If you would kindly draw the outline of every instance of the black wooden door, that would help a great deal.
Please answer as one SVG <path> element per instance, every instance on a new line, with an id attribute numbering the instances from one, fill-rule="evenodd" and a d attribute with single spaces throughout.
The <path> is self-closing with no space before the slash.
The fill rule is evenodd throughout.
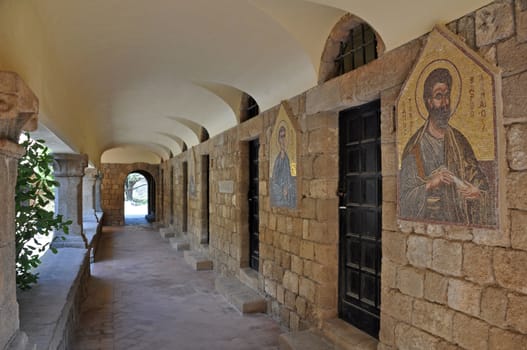
<path id="1" fill-rule="evenodd" d="M 203 192 L 202 199 L 202 218 L 203 222 L 202 227 L 203 233 L 201 243 L 204 244 L 209 244 L 210 236 L 209 234 L 210 230 L 210 219 L 209 215 L 210 209 L 210 176 L 209 178 L 210 170 L 210 160 L 209 155 L 202 155 L 202 184 L 201 188 Z"/>
<path id="2" fill-rule="evenodd" d="M 188 229 L 188 164 L 187 162 L 183 162 L 183 172 L 182 195 L 182 217 L 182 232 L 186 233 Z"/>
<path id="3" fill-rule="evenodd" d="M 170 208 L 170 224 L 173 224 L 174 222 L 174 168 L 172 165 L 170 168 L 170 198 L 169 202 Z"/>
<path id="4" fill-rule="evenodd" d="M 382 188 L 380 142 L 380 104 L 378 100 L 364 105 L 341 112 L 339 120 L 340 156 L 340 195 L 339 214 L 340 218 L 339 269 L 339 317 L 343 319 L 373 336 L 378 338 L 380 307 L 381 240 L 381 220 Z"/>
<path id="5" fill-rule="evenodd" d="M 249 266 L 258 272 L 259 264 L 259 185 L 259 178 L 258 174 L 259 168 L 258 160 L 259 140 L 254 140 L 249 142 L 249 188 L 248 197 L 249 219 L 249 239 L 250 253 Z"/>

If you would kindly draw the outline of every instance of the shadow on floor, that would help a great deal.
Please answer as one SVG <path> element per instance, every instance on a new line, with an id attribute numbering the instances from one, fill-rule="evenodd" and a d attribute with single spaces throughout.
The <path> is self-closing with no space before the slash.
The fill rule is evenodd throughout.
<path id="1" fill-rule="evenodd" d="M 132 225 L 145 225 L 150 226 L 151 224 L 146 220 L 145 215 L 126 215 L 125 218 L 125 225 L 129 226 Z"/>

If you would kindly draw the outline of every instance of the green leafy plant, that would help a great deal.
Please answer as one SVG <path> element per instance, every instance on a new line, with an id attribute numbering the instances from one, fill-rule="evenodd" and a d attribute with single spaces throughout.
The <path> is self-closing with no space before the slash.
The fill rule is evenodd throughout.
<path id="1" fill-rule="evenodd" d="M 20 144 L 25 148 L 25 155 L 19 160 L 17 181 L 15 193 L 16 213 L 15 227 L 16 235 L 16 282 L 18 287 L 23 290 L 28 289 L 38 281 L 38 273 L 31 271 L 41 263 L 39 255 L 47 249 L 49 243 L 41 243 L 40 239 L 51 234 L 53 229 L 61 230 L 67 234 L 71 220 L 65 221 L 61 215 L 55 215 L 49 204 L 54 200 L 54 187 L 59 185 L 54 178 L 52 167 L 53 157 L 43 140 L 33 140 L 26 133 Z M 49 247 L 53 252 L 57 252 L 55 248 Z"/>

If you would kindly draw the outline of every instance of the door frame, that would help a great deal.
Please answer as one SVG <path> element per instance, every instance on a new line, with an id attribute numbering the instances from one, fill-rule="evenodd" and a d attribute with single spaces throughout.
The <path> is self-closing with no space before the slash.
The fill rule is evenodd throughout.
<path id="1" fill-rule="evenodd" d="M 371 102 L 344 110 L 339 113 L 339 139 L 338 143 L 339 151 L 339 208 L 338 283 L 338 300 L 337 311 L 340 318 L 361 330 L 377 338 L 379 333 L 380 324 L 381 269 L 382 247 L 382 174 L 381 151 L 381 104 L 379 99 Z M 377 162 L 375 171 L 366 171 L 362 168 L 352 172 L 353 165 L 346 169 L 348 174 L 355 173 L 355 175 L 348 175 L 348 179 L 353 177 L 360 180 L 360 197 L 359 202 L 354 202 L 355 198 L 347 198 L 354 193 L 347 191 L 343 172 L 346 159 L 343 136 L 343 119 L 345 115 L 357 111 L 356 117 L 361 118 L 361 126 L 365 116 L 364 112 L 374 109 L 377 116 L 376 123 L 377 131 L 376 135 L 369 138 L 361 136 L 360 141 L 355 143 L 347 140 L 348 150 L 365 151 L 358 154 L 361 162 L 365 162 L 366 149 L 372 145 L 377 145 L 375 158 Z M 348 240 L 344 241 L 344 232 L 349 233 L 345 226 L 347 218 L 343 214 L 352 213 L 369 213 L 378 211 L 375 223 L 377 238 L 372 241 L 370 234 L 366 234 L 372 221 L 365 224 L 361 223 L 356 234 L 349 236 Z M 367 284 L 363 284 L 363 277 L 372 281 L 370 273 L 364 271 L 368 270 L 364 265 L 370 263 L 363 253 L 368 245 L 376 245 L 373 265 L 375 266 L 375 290 L 373 295 L 374 305 L 370 305 L 371 298 L 363 297 L 364 289 Z M 376 181 L 376 193 L 375 204 L 366 203 L 373 197 L 368 198 L 362 190 L 366 188 L 364 180 L 371 181 Z M 358 263 L 349 260 L 345 252 L 354 247 L 347 248 L 347 244 L 352 241 L 357 242 L 360 256 Z M 359 293 L 356 297 L 346 296 L 346 288 L 353 289 L 352 280 L 353 271 L 358 271 L 358 277 Z M 350 269 L 352 276 L 345 276 Z M 349 264 L 359 266 L 350 268 Z M 348 265 L 347 271 L 343 266 Z"/>
<path id="2" fill-rule="evenodd" d="M 209 154 L 202 154 L 201 157 L 201 226 L 200 243 L 203 244 L 208 245 L 210 240 L 210 176 L 210 158 Z"/>
<path id="3" fill-rule="evenodd" d="M 249 151 L 248 154 L 248 180 L 247 197 L 248 217 L 247 215 L 248 223 L 248 229 L 249 239 L 248 237 L 249 257 L 248 266 L 254 270 L 259 272 L 259 234 L 260 230 L 259 219 L 259 212 L 260 202 L 259 189 L 260 169 L 259 150 L 261 145 L 259 139 L 254 139 L 248 142 Z M 253 173 L 253 166 L 254 158 L 251 157 L 252 147 L 256 147 L 256 156 L 255 160 L 256 166 L 256 174 Z M 257 238 L 254 237 L 251 226 L 256 225 Z M 254 176 L 256 176 L 257 181 L 254 188 L 251 187 Z M 251 208 L 256 205 L 258 213 L 253 213 Z M 254 253 L 253 244 L 257 244 L 256 255 L 252 254 Z M 251 220 L 256 215 L 257 218 L 256 223 Z"/>

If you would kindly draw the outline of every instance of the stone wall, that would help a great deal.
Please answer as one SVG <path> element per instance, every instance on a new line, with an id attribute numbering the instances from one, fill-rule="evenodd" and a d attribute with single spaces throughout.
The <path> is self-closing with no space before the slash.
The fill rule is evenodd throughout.
<path id="1" fill-rule="evenodd" d="M 248 184 L 248 172 L 241 172 L 243 164 L 248 164 L 248 151 L 247 144 L 242 144 L 238 137 L 238 129 L 231 129 L 209 141 L 211 165 L 210 182 L 211 189 L 210 224 L 210 253 L 215 265 L 215 269 L 225 275 L 238 275 L 240 267 L 248 267 L 248 238 L 240 234 L 243 227 L 247 228 L 247 218 L 243 218 L 243 212 L 246 208 Z M 234 185 L 233 191 L 219 191 L 221 182 L 232 181 Z"/>
<path id="2" fill-rule="evenodd" d="M 347 74 L 329 81 L 286 101 L 291 108 L 299 142 L 298 180 L 300 199 L 296 210 L 270 208 L 269 202 L 269 145 L 272 128 L 278 112 L 278 105 L 167 162 L 175 166 L 175 177 L 181 178 L 181 165 L 184 160 L 194 171 L 196 184 L 200 183 L 200 155 L 209 153 L 211 161 L 210 250 L 215 270 L 223 274 L 239 276 L 240 269 L 248 266 L 247 200 L 248 180 L 248 140 L 258 138 L 260 142 L 260 255 L 259 290 L 270 298 L 272 315 L 292 330 L 321 325 L 324 320 L 337 317 L 338 297 L 338 200 L 336 194 L 338 182 L 338 111 L 381 99 L 381 142 L 383 185 L 382 219 L 383 241 L 380 349 L 522 349 L 527 341 L 527 226 L 527 141 L 527 2 L 518 0 L 495 2 L 452 23 L 448 27 L 485 58 L 502 68 L 503 114 L 497 119 L 507 139 L 500 138 L 502 172 L 506 190 L 501 230 L 494 230 L 398 222 L 396 215 L 397 172 L 394 115 L 395 100 L 423 45 L 425 36 L 384 54 L 369 64 Z M 198 249 L 201 235 L 201 186 L 196 186 L 197 196 L 188 198 L 188 231 L 192 238 L 193 249 Z M 222 185 L 232 181 L 233 193 L 218 190 Z M 174 201 L 175 217 L 180 220 L 181 203 Z M 181 181 L 176 181 L 176 193 L 181 193 Z"/>
<path id="3" fill-rule="evenodd" d="M 249 251 L 247 196 L 249 183 L 248 166 L 248 141 L 258 138 L 260 143 L 259 155 L 260 227 L 260 269 L 259 279 L 260 291 L 271 299 L 271 314 L 292 330 L 320 324 L 323 320 L 337 316 L 338 264 L 338 199 L 336 194 L 338 183 L 338 111 L 380 98 L 382 102 L 383 153 L 386 153 L 384 167 L 386 188 L 395 191 L 395 162 L 389 154 L 395 151 L 393 108 L 399 89 L 419 52 L 421 42 L 417 41 L 390 53 L 369 65 L 317 87 L 287 101 L 293 123 L 297 125 L 298 153 L 299 164 L 297 177 L 299 198 L 298 209 L 271 208 L 269 194 L 269 146 L 272 129 L 279 110 L 279 106 L 270 109 L 236 127 L 221 134 L 164 163 L 165 175 L 171 165 L 175 167 L 176 193 L 181 193 L 182 163 L 187 162 L 190 173 L 194 172 L 196 185 L 201 182 L 201 154 L 209 154 L 211 159 L 210 238 L 209 252 L 214 262 L 215 270 L 222 274 L 239 276 L 241 268 L 248 267 Z M 202 228 L 201 195 L 188 196 L 188 231 L 192 237 L 192 249 L 201 249 L 199 242 Z M 386 212 L 395 220 L 395 195 L 387 195 Z M 182 202 L 175 198 L 175 228 L 181 219 Z M 225 183 L 233 183 L 233 191 L 219 191 Z M 169 191 L 165 191 L 165 203 L 169 202 Z M 402 59 L 403 63 L 396 66 L 395 62 Z M 369 86 L 359 82 L 370 81 Z M 196 186 L 197 192 L 201 192 L 201 186 Z"/>
<path id="4" fill-rule="evenodd" d="M 194 215 L 193 211 L 189 211 L 189 207 L 193 206 L 193 200 L 189 193 L 189 183 L 188 158 L 189 152 L 167 161 L 161 165 L 161 171 L 163 174 L 163 185 L 165 189 L 163 199 L 163 224 L 167 226 L 171 225 L 177 232 L 182 233 L 187 232 L 192 219 L 189 215 Z M 187 167 L 186 173 L 187 173 L 186 186 L 184 183 L 184 167 Z M 186 205 L 187 209 L 183 209 Z M 186 202 L 184 199 L 186 196 Z"/>
<path id="5" fill-rule="evenodd" d="M 506 201 L 499 204 L 506 207 L 500 230 L 476 229 L 399 222 L 398 226 L 384 228 L 383 239 L 381 340 L 383 349 L 431 348 L 436 349 L 522 349 L 527 341 L 527 255 L 525 242 L 527 235 L 525 228 L 527 203 L 525 164 L 527 108 L 525 104 L 526 94 L 525 74 L 527 70 L 526 1 L 497 1 L 450 24 L 449 28 L 464 38 L 466 43 L 491 62 L 497 64 L 502 70 L 503 99 L 504 103 L 503 118 L 498 118 L 499 127 L 505 128 L 506 140 L 501 139 L 500 146 L 506 149 L 500 162 L 502 179 L 506 184 Z M 385 215 L 386 222 L 397 223 L 392 218 Z"/>
<path id="6" fill-rule="evenodd" d="M 159 165 L 148 164 L 144 163 L 124 164 L 117 164 L 103 163 L 101 166 L 102 179 L 101 186 L 101 205 L 104 212 L 104 221 L 105 225 L 124 225 L 124 183 L 126 178 L 131 172 L 142 171 L 149 173 L 154 179 L 156 186 L 156 199 L 156 219 L 161 216 L 158 209 L 161 208 L 159 195 L 160 191 L 158 184 L 160 184 Z"/>
<path id="7" fill-rule="evenodd" d="M 42 257 L 42 263 L 36 271 L 40 276 L 38 284 L 28 291 L 18 291 L 18 298 L 20 306 L 20 326 L 28 335 L 31 342 L 36 344 L 37 349 L 50 349 L 65 350 L 71 348 L 80 317 L 81 305 L 87 295 L 88 285 L 90 274 L 90 249 L 66 248 L 60 248 L 57 255 L 49 251 Z M 91 249 L 95 250 L 102 225 L 96 223 L 94 228 L 98 236 L 94 240 Z"/>
<path id="8" fill-rule="evenodd" d="M 160 206 L 158 207 L 158 211 L 161 215 L 161 220 L 165 226 L 171 224 L 174 219 L 171 215 L 170 208 L 170 198 L 171 194 L 170 185 L 170 172 L 171 162 L 169 161 L 164 163 L 160 167 L 160 192 L 162 196 L 160 200 Z"/>

